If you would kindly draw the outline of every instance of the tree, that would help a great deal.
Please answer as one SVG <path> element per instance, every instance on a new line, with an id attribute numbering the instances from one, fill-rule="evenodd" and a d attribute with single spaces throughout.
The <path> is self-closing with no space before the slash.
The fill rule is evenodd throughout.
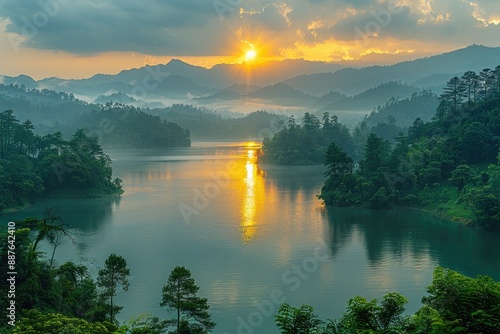
<path id="1" fill-rule="evenodd" d="M 108 311 L 110 322 L 115 323 L 115 315 L 124 307 L 120 306 L 114 305 L 113 298 L 117 293 L 117 288 L 121 287 L 123 291 L 127 291 L 129 286 L 128 277 L 130 275 L 130 271 L 127 267 L 126 260 L 121 256 L 112 253 L 105 262 L 104 268 L 98 271 L 97 286 L 101 288 L 101 296 L 104 300 L 109 299 L 109 306 Z"/>
<path id="2" fill-rule="evenodd" d="M 162 301 L 159 306 L 166 306 L 171 311 L 176 312 L 176 320 L 172 321 L 176 324 L 176 333 L 180 334 L 182 329 L 187 329 L 186 333 L 191 332 L 191 328 L 196 329 L 204 333 L 211 332 L 215 325 L 211 320 L 211 316 L 208 311 L 210 306 L 205 298 L 201 298 L 196 295 L 199 289 L 191 275 L 191 273 L 186 267 L 178 266 L 173 269 L 166 283 L 162 290 Z"/>
<path id="3" fill-rule="evenodd" d="M 89 321 L 96 321 L 105 320 L 105 317 L 96 318 L 97 302 L 97 291 L 95 283 L 91 276 L 87 267 L 83 265 L 77 265 L 72 262 L 66 262 L 54 271 L 55 273 L 54 277 L 55 281 L 54 287 L 57 289 L 55 294 L 57 298 L 56 303 L 58 312 L 63 314 L 85 319 Z"/>
<path id="4" fill-rule="evenodd" d="M 342 176 L 346 174 L 352 173 L 354 165 L 352 158 L 347 155 L 343 150 L 334 143 L 332 143 L 328 146 L 326 155 L 325 164 L 328 168 L 324 175 L 327 177 L 334 175 L 340 175 Z"/>
<path id="5" fill-rule="evenodd" d="M 142 314 L 129 320 L 124 324 L 125 330 L 126 328 L 126 333 L 135 334 L 160 334 L 165 332 L 168 326 L 168 321 L 164 320 L 160 320 L 158 317 L 152 316 L 149 314 Z"/>
<path id="6" fill-rule="evenodd" d="M 499 310 L 500 300 L 500 283 L 493 281 L 492 277 L 482 276 L 475 278 L 470 278 L 448 269 L 439 267 L 434 270 L 432 283 L 427 289 L 429 296 L 423 298 L 422 301 L 426 306 L 436 309 L 445 321 L 457 321 L 456 327 L 462 327 L 462 332 L 471 333 L 500 333 L 500 314 Z"/>
<path id="7" fill-rule="evenodd" d="M 319 327 L 322 323 L 313 312 L 314 311 L 312 307 L 308 305 L 303 305 L 299 308 L 292 307 L 286 303 L 281 305 L 276 316 L 276 323 L 282 334 L 309 334 L 316 333 Z"/>
<path id="8" fill-rule="evenodd" d="M 465 96 L 465 88 L 461 79 L 457 77 L 453 77 L 450 81 L 448 81 L 439 99 L 446 104 L 444 105 L 451 107 L 453 114 L 457 114 L 459 106 Z"/>
<path id="9" fill-rule="evenodd" d="M 405 297 L 395 292 L 390 292 L 383 296 L 381 303 L 378 306 L 376 300 L 367 301 L 364 297 L 357 296 L 349 300 L 344 316 L 340 320 L 339 325 L 347 333 L 399 333 L 403 325 L 404 321 L 402 315 L 405 310 L 405 304 L 409 301 Z"/>
<path id="10" fill-rule="evenodd" d="M 496 84 L 497 96 L 498 99 L 500 99 L 500 65 L 497 65 L 494 71 L 494 76 Z"/>
<path id="11" fill-rule="evenodd" d="M 467 165 L 460 165 L 456 167 L 456 168 L 452 173 L 451 178 L 449 179 L 452 183 L 453 185 L 457 186 L 459 193 L 462 192 L 462 191 L 465 186 L 472 178 L 472 172 L 471 168 Z"/>
<path id="12" fill-rule="evenodd" d="M 488 103 L 488 92 L 490 89 L 493 83 L 494 78 L 494 74 L 490 68 L 484 68 L 479 74 L 479 75 L 481 82 L 483 93 L 484 104 Z"/>
<path id="13" fill-rule="evenodd" d="M 101 334 L 116 333 L 117 327 L 108 323 L 90 323 L 82 319 L 69 317 L 56 313 L 52 313 L 44 314 L 38 310 L 32 309 L 33 310 L 26 311 L 21 319 L 17 322 L 12 332 L 15 334 L 50 334 L 54 333 L 69 334 L 88 334 L 86 333 Z"/>
<path id="14" fill-rule="evenodd" d="M 378 173 L 379 168 L 383 167 L 389 151 L 389 144 L 381 138 L 375 134 L 371 133 L 368 137 L 366 142 L 365 149 L 365 155 L 363 160 L 361 161 L 360 166 L 362 173 L 366 176 L 372 176 Z"/>
<path id="15" fill-rule="evenodd" d="M 423 133 L 424 122 L 422 121 L 420 117 L 418 117 L 414 120 L 413 125 L 409 127 L 408 132 L 408 136 L 410 140 L 415 141 L 419 140 L 421 137 Z"/>
<path id="16" fill-rule="evenodd" d="M 49 208 L 44 212 L 45 217 L 42 219 L 38 219 L 34 217 L 29 217 L 19 222 L 20 226 L 28 227 L 31 231 L 36 231 L 36 235 L 35 239 L 31 245 L 27 256 L 28 264 L 32 264 L 36 260 L 37 254 L 37 247 L 40 241 L 48 238 L 50 243 L 51 243 L 56 234 L 67 236 L 74 243 L 72 236 L 68 232 L 62 223 L 63 221 L 55 208 Z M 56 246 L 54 246 L 53 253 L 55 253 Z M 51 259 L 50 268 L 52 265 L 52 261 Z"/>
<path id="17" fill-rule="evenodd" d="M 478 82 L 478 78 L 477 74 L 473 71 L 468 71 L 464 73 L 464 75 L 460 78 L 462 79 L 462 83 L 464 87 L 465 95 L 467 97 L 468 111 L 471 112 L 474 104 L 475 104 L 475 99 L 477 90 Z"/>

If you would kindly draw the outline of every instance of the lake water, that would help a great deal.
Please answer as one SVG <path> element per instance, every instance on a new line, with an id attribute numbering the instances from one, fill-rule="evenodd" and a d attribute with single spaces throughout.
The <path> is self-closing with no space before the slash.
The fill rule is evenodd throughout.
<path id="1" fill-rule="evenodd" d="M 129 292 L 120 292 L 115 301 L 124 307 L 118 318 L 123 321 L 141 313 L 150 313 L 164 318 L 168 316 L 167 310 L 160 307 L 162 287 L 172 269 L 178 265 L 188 267 L 200 288 L 199 295 L 208 299 L 213 320 L 218 323 L 213 333 L 278 333 L 273 317 L 280 303 L 286 302 L 298 308 L 303 303 L 311 305 L 322 319 L 340 317 L 349 298 L 359 294 L 369 299 L 382 297 L 386 292 L 397 291 L 409 298 L 408 312 L 417 311 L 435 266 L 444 266 L 471 276 L 483 274 L 500 281 L 500 234 L 473 230 L 414 211 L 376 211 L 324 207 L 316 197 L 324 180 L 322 166 L 296 167 L 261 166 L 255 164 L 256 143 L 195 142 L 191 148 L 107 151 L 113 160 L 114 173 L 123 180 L 125 193 L 120 199 L 46 200 L 20 212 L 2 215 L 2 221 L 21 219 L 27 216 L 40 216 L 45 207 L 59 207 L 75 238 L 76 244 L 67 241 L 57 249 L 56 258 L 59 263 L 71 260 L 87 264 L 95 273 L 111 252 L 125 257 L 131 272 Z"/>

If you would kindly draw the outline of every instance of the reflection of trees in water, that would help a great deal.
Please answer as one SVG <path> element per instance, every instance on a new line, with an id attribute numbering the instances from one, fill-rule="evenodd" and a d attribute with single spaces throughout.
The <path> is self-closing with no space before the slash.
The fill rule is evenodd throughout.
<path id="1" fill-rule="evenodd" d="M 77 234 L 76 238 L 76 248 L 81 254 L 91 247 L 91 244 L 86 243 L 87 238 L 78 238 L 78 234 L 88 234 L 86 233 L 96 234 L 110 221 L 114 209 L 119 207 L 121 201 L 121 197 L 115 197 L 111 198 L 103 198 L 82 200 L 70 207 L 61 208 L 62 215 L 67 222 L 70 228 Z"/>
<path id="2" fill-rule="evenodd" d="M 114 209 L 119 207 L 121 201 L 121 197 L 116 197 L 112 198 L 89 199 L 79 203 L 68 210 L 67 215 L 63 210 L 63 216 L 67 216 L 67 220 L 71 228 L 75 228 L 84 232 L 98 232 L 104 225 L 108 221 L 109 221 Z"/>
<path id="3" fill-rule="evenodd" d="M 284 190 L 293 198 L 300 194 L 305 198 L 315 197 L 319 194 L 319 190 L 324 182 L 324 174 L 325 168 L 322 166 L 261 166 L 263 170 L 263 174 L 266 179 L 266 183 L 270 183 L 279 189 Z"/>
<path id="4" fill-rule="evenodd" d="M 409 210 L 375 211 L 360 209 L 336 208 L 328 207 L 322 212 L 328 223 L 327 233 L 331 250 L 333 256 L 350 243 L 355 241 L 355 235 L 363 240 L 368 259 L 371 265 L 378 265 L 386 255 L 400 260 L 405 256 L 410 256 L 414 258 L 429 257 L 441 266 L 456 270 L 464 274 L 475 276 L 479 274 L 492 276 L 498 280 L 500 276 L 500 252 L 497 246 L 500 234 L 466 228 L 457 223 L 445 221 L 424 213 Z"/>
<path id="5" fill-rule="evenodd" d="M 69 229 L 79 230 L 83 232 L 97 232 L 109 219 L 114 209 L 118 207 L 122 197 L 109 197 L 107 198 L 60 200 L 53 200 L 41 201 L 26 209 L 10 214 L 4 215 L 3 219 L 12 221 L 25 219 L 27 217 L 36 217 L 40 218 L 44 216 L 44 212 L 49 208 L 57 209 L 58 215 L 62 218 Z"/>
<path id="6" fill-rule="evenodd" d="M 13 213 L 0 216 L 4 221 L 15 221 L 22 220 L 28 217 L 35 217 L 40 218 L 44 216 L 44 212 L 49 208 L 57 209 L 58 215 L 62 218 L 70 233 L 75 239 L 77 250 L 82 251 L 90 247 L 90 245 L 85 244 L 81 235 L 91 233 L 97 233 L 111 220 L 110 218 L 114 210 L 119 207 L 121 201 L 121 197 L 110 197 L 106 198 L 61 200 L 56 199 L 52 200 L 41 201 L 26 209 Z M 63 244 L 68 244 L 67 240 L 63 240 Z"/>

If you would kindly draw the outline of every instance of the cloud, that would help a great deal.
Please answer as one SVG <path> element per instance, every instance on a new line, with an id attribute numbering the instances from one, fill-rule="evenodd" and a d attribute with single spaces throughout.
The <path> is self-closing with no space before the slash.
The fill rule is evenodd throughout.
<path id="1" fill-rule="evenodd" d="M 382 52 L 396 50 L 395 45 L 399 42 L 408 51 L 410 44 L 435 46 L 439 43 L 459 47 L 474 43 L 497 44 L 500 31 L 500 1 L 496 0 L 287 0 L 276 1 L 256 0 L 220 0 L 228 9 L 222 17 L 216 9 L 212 0 L 71 0 L 43 0 L 39 1 L 16 0 L 1 0 L 0 5 L 0 22 L 7 22 L 3 29 L 11 35 L 24 35 L 21 46 L 32 49 L 58 51 L 84 56 L 110 52 L 132 52 L 157 56 L 223 56 L 237 52 L 242 40 L 256 44 L 265 44 L 269 56 L 313 54 L 314 47 L 318 47 L 318 54 L 344 55 L 361 54 L 361 50 L 349 51 L 356 39 L 362 38 L 370 41 L 370 48 L 375 47 Z M 339 46 L 328 52 L 335 42 Z"/>
<path id="2" fill-rule="evenodd" d="M 225 33 L 224 29 L 220 24 L 213 24 L 218 18 L 212 4 L 206 1 L 188 0 L 175 0 L 171 1 L 147 0 L 140 2 L 128 0 L 86 1 L 65 1 L 64 5 L 55 0 L 46 0 L 46 3 L 57 4 L 58 10 L 48 11 L 35 1 L 4 0 L 0 5 L 0 14 L 11 22 L 6 28 L 8 32 L 31 36 L 24 45 L 34 48 L 63 51 L 78 54 L 92 54 L 110 51 L 133 51 L 156 55 L 167 54 L 194 54 L 215 53 L 212 45 L 217 46 L 217 39 L 212 36 Z"/>
<path id="3" fill-rule="evenodd" d="M 253 25 L 259 26 L 259 28 L 264 29 L 278 30 L 282 31 L 286 29 L 292 24 L 289 18 L 289 14 L 293 12 L 293 8 L 285 3 L 270 3 L 265 5 L 260 9 L 247 9 L 243 7 L 239 10 L 240 15 L 243 19 L 251 21 Z"/>

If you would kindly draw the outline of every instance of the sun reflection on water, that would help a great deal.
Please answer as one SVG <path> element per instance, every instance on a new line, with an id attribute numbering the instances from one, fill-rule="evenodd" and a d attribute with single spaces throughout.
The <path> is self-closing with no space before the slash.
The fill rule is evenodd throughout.
<path id="1" fill-rule="evenodd" d="M 241 213 L 241 221 L 240 226 L 242 233 L 242 239 L 243 243 L 247 243 L 254 239 L 257 231 L 256 223 L 257 203 L 257 186 L 258 174 L 256 162 L 256 150 L 252 147 L 248 147 L 247 152 L 247 157 L 245 167 L 246 172 L 244 180 L 244 194 Z"/>

